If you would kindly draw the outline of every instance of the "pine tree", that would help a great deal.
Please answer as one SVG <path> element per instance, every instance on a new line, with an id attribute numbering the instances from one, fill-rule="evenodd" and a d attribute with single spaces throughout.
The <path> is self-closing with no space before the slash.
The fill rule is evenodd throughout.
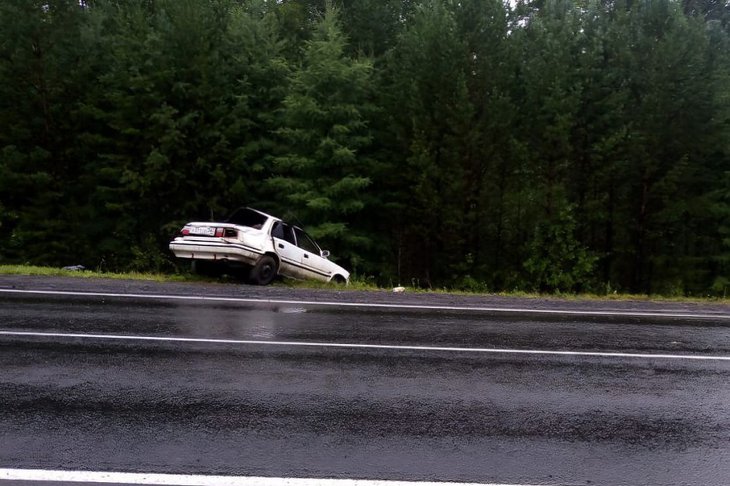
<path id="1" fill-rule="evenodd" d="M 81 25 L 84 19 L 84 11 L 77 1 L 69 0 L 42 1 L 10 0 L 0 3 L 0 73 L 0 207 L 0 255 L 11 260 L 45 264 L 61 261 L 74 261 L 84 249 L 78 207 L 84 196 L 79 190 L 79 180 L 82 170 L 79 145 L 76 138 L 78 131 L 78 105 L 87 84 L 86 73 L 87 61 L 82 55 Z"/>
<path id="2" fill-rule="evenodd" d="M 255 202 L 261 193 L 256 180 L 266 170 L 262 162 L 271 150 L 272 115 L 282 96 L 287 67 L 280 57 L 282 47 L 277 38 L 277 26 L 263 4 L 253 3 L 245 8 L 228 1 L 206 3 L 186 0 L 141 4 L 98 3 L 96 7 L 105 25 L 102 47 L 112 53 L 107 70 L 99 79 L 102 92 L 89 109 L 102 129 L 97 130 L 99 180 L 94 196 L 102 210 L 101 220 L 110 224 L 99 237 L 103 261 L 112 266 L 133 265 L 139 268 L 169 266 L 166 245 L 179 226 L 190 219 L 220 219 L 237 206 Z"/>
<path id="3" fill-rule="evenodd" d="M 353 231 L 351 225 L 364 206 L 364 192 L 370 183 L 367 160 L 359 153 L 372 142 L 368 126 L 368 104 L 372 65 L 368 59 L 352 59 L 345 54 L 346 42 L 341 30 L 336 9 L 329 7 L 316 26 L 311 39 L 305 43 L 301 65 L 291 74 L 289 93 L 284 100 L 281 112 L 281 127 L 277 132 L 282 145 L 280 153 L 273 161 L 274 176 L 267 180 L 273 197 L 279 198 L 281 211 L 306 225 L 310 233 L 335 249 L 337 255 L 344 255 L 356 264 L 358 250 L 368 244 L 367 239 Z"/>
<path id="4" fill-rule="evenodd" d="M 390 189 L 382 192 L 388 201 L 392 215 L 389 219 L 395 223 L 394 233 L 400 278 L 418 279 L 421 285 L 429 285 L 469 270 L 453 268 L 466 262 L 462 250 L 465 239 L 462 202 L 467 182 L 463 155 L 469 148 L 460 146 L 471 129 L 473 113 L 467 85 L 467 50 L 459 32 L 454 12 L 441 0 L 433 0 L 418 7 L 410 24 L 400 36 L 387 61 L 385 111 L 391 115 L 395 146 L 389 157 L 389 168 L 382 173 L 383 184 Z"/>
<path id="5" fill-rule="evenodd" d="M 518 97 L 521 123 L 518 129 L 522 156 L 520 161 L 523 184 L 520 205 L 526 208 L 521 224 L 524 228 L 524 266 L 528 273 L 527 286 L 543 290 L 566 289 L 589 278 L 592 274 L 593 258 L 589 256 L 584 244 L 579 241 L 573 216 L 573 206 L 568 189 L 568 182 L 579 161 L 574 135 L 580 128 L 581 101 L 585 87 L 584 58 L 587 52 L 581 12 L 572 2 L 564 0 L 548 0 L 544 6 L 528 18 L 525 28 L 518 32 L 517 41 L 522 47 L 524 61 L 520 71 L 516 93 Z"/>

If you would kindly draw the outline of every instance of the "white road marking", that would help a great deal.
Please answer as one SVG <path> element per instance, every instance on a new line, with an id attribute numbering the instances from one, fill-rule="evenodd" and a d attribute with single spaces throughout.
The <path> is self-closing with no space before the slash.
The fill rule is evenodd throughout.
<path id="1" fill-rule="evenodd" d="M 180 337 L 100 334 L 39 332 L 21 331 L 0 331 L 0 336 L 63 338 L 132 341 L 196 343 L 275 346 L 361 349 L 399 350 L 404 351 L 428 351 L 470 353 L 541 355 L 626 358 L 717 361 L 730 361 L 730 357 L 724 356 L 698 355 L 661 354 L 628 353 L 616 352 L 594 352 L 497 348 L 482 348 L 427 346 L 392 345 L 288 341 L 241 340 L 231 339 L 198 338 Z"/>
<path id="2" fill-rule="evenodd" d="M 94 297 L 127 298 L 157 300 L 170 300 L 243 303 L 252 304 L 317 306 L 330 307 L 397 309 L 422 310 L 487 312 L 498 313 L 541 314 L 589 316 L 646 317 L 665 317 L 674 318 L 730 320 L 730 314 L 698 313 L 680 313 L 669 311 L 646 312 L 601 310 L 595 311 L 583 310 L 544 309 L 462 306 L 418 305 L 412 304 L 312 301 L 241 298 L 229 297 L 149 294 L 64 291 L 0 289 L 0 293 L 17 294 L 60 295 Z"/>
<path id="3" fill-rule="evenodd" d="M 0 480 L 31 481 L 55 481 L 89 483 L 112 483 L 154 485 L 203 486 L 531 486 L 524 484 L 469 483 L 404 481 L 350 479 L 288 478 L 236 476 L 194 475 L 148 473 L 129 473 L 85 471 L 38 470 L 32 469 L 0 469 Z"/>

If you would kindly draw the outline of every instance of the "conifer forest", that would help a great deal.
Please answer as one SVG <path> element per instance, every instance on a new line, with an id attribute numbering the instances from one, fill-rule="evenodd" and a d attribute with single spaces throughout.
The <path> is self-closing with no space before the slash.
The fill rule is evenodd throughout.
<path id="1" fill-rule="evenodd" d="M 724 0 L 403 0 L 0 0 L 0 262 L 58 266 L 76 264 L 107 271 L 185 271 L 166 247 L 185 222 L 220 220 L 239 206 L 250 206 L 301 225 L 357 277 L 383 283 L 470 290 L 718 295 L 730 294 L 730 2 Z"/>

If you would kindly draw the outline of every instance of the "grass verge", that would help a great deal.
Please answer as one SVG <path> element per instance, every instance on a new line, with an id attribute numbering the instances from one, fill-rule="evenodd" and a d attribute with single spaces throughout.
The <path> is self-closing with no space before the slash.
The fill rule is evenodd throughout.
<path id="1" fill-rule="evenodd" d="M 135 272 L 114 273 L 89 270 L 68 270 L 61 268 L 21 265 L 0 265 L 0 275 L 56 276 L 82 278 L 100 278 L 137 280 L 161 282 L 240 282 L 229 278 L 218 279 L 191 274 L 170 274 Z M 622 301 L 653 301 L 699 303 L 713 303 L 730 304 L 730 297 L 698 297 L 622 294 L 613 293 L 605 294 L 570 294 L 566 293 L 548 294 L 542 294 L 519 291 L 494 293 L 462 291 L 450 289 L 423 289 L 407 287 L 404 292 L 413 293 L 431 293 L 465 295 L 487 295 L 505 297 L 514 297 L 548 299 Z M 278 280 L 274 285 L 291 288 L 322 289 L 333 289 L 353 291 L 388 291 L 392 289 L 379 287 L 370 279 L 353 278 L 347 287 L 332 283 L 286 279 Z"/>
<path id="2" fill-rule="evenodd" d="M 220 278 L 200 276 L 192 273 L 182 274 L 170 274 L 139 272 L 124 272 L 118 273 L 89 270 L 74 270 L 52 267 L 21 265 L 0 265 L 0 275 L 52 276 L 82 278 L 104 278 L 124 280 L 137 280 L 161 282 L 241 282 L 235 278 L 226 276 Z M 339 284 L 314 281 L 304 281 L 285 278 L 276 281 L 274 285 L 293 288 L 357 290 L 381 290 L 371 282 L 355 279 L 346 287 Z"/>
<path id="3" fill-rule="evenodd" d="M 81 278 L 100 278 L 141 280 L 162 282 L 169 281 L 191 281 L 200 280 L 197 276 L 187 275 L 171 275 L 150 273 L 136 272 L 115 273 L 109 272 L 100 272 L 89 270 L 68 270 L 61 268 L 20 265 L 0 265 L 0 274 L 9 275 L 53 276 L 57 276 Z"/>

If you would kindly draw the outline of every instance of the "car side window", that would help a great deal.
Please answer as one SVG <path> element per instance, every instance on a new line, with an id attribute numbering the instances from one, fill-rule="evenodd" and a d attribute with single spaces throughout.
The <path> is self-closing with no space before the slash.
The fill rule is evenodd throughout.
<path id="1" fill-rule="evenodd" d="M 300 229 L 299 228 L 295 228 L 297 239 L 297 246 L 304 250 L 317 255 L 320 255 L 320 249 L 309 236 Z"/>
<path id="2" fill-rule="evenodd" d="M 293 245 L 296 245 L 295 241 L 294 234 L 292 227 L 285 223 L 276 221 L 272 228 L 271 235 L 276 238 L 284 240 Z"/>
<path id="3" fill-rule="evenodd" d="M 284 224 L 284 239 L 288 242 L 295 246 L 296 242 L 294 235 L 294 232 L 291 226 Z"/>

